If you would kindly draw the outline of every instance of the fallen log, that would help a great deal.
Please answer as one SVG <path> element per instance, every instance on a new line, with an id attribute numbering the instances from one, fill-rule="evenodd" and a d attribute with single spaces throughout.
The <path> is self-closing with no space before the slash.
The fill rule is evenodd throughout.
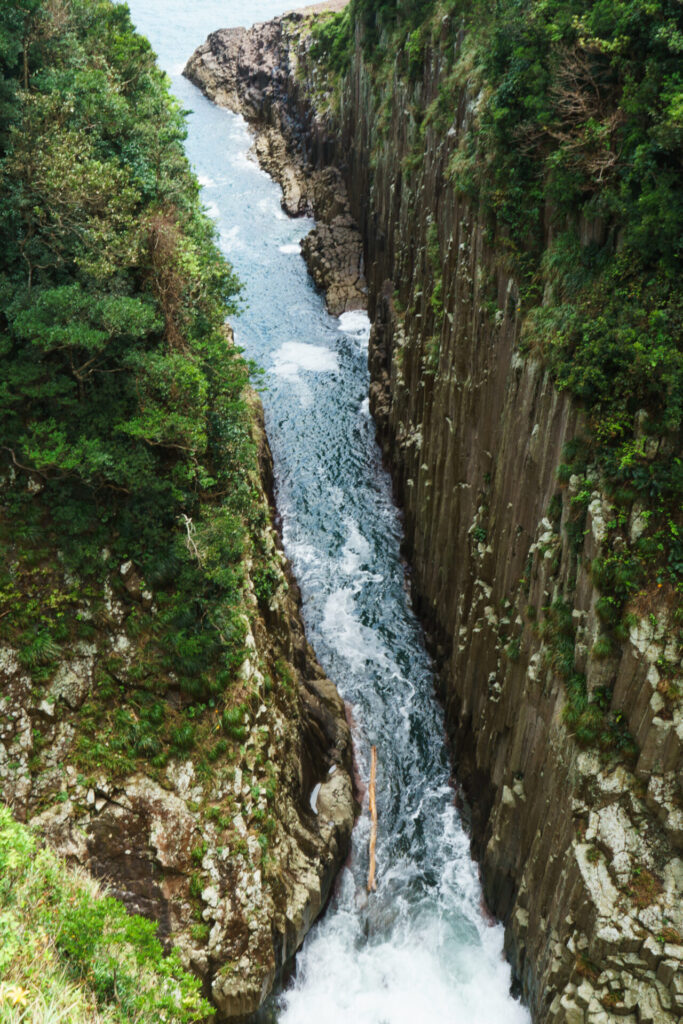
<path id="1" fill-rule="evenodd" d="M 367 888 L 368 893 L 376 889 L 375 873 L 376 867 L 376 853 L 377 828 L 376 787 L 377 750 L 374 745 L 371 750 L 371 767 L 369 787 L 369 807 L 372 823 L 371 834 L 369 848 L 370 855 Z"/>

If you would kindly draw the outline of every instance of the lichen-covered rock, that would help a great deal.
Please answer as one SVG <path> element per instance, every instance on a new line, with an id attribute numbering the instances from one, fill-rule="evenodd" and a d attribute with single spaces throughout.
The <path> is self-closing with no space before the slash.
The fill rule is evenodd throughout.
<path id="1" fill-rule="evenodd" d="M 53 678 L 48 699 L 54 702 L 62 700 L 70 710 L 78 710 L 84 702 L 90 690 L 92 683 L 92 675 L 96 651 L 92 645 L 80 644 L 75 652 L 75 656 L 68 662 L 62 664 Z"/>

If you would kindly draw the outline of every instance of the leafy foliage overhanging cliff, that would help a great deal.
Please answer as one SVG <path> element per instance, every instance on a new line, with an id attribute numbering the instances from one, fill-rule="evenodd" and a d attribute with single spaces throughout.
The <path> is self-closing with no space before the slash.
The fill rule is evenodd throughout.
<path id="1" fill-rule="evenodd" d="M 121 755 L 165 758 L 167 744 L 186 751 L 193 743 L 193 728 L 184 722 L 171 729 L 159 700 L 171 680 L 186 702 L 211 702 L 226 690 L 243 660 L 245 563 L 252 560 L 252 577 L 266 598 L 273 574 L 258 537 L 268 512 L 256 494 L 257 457 L 244 396 L 249 368 L 225 334 L 224 318 L 235 309 L 240 285 L 215 246 L 213 226 L 202 210 L 198 186 L 183 153 L 184 121 L 147 41 L 135 33 L 126 7 L 106 0 L 21 0 L 0 10 L 0 464 L 4 477 L 0 523 L 5 554 L 0 577 L 1 637 L 13 645 L 38 684 L 49 679 L 64 647 L 94 638 L 102 580 L 127 560 L 160 608 L 153 618 L 138 607 L 127 624 L 140 637 L 136 671 L 140 688 L 130 713 L 120 709 L 114 731 Z M 81 614 L 83 597 L 95 601 L 88 616 Z M 109 756 L 101 743 L 96 756 L 105 765 Z M 76 581 L 64 588 L 65 571 Z"/>
<path id="2" fill-rule="evenodd" d="M 474 103 L 470 129 L 448 168 L 454 187 L 477 202 L 488 223 L 490 239 L 519 281 L 525 328 L 520 344 L 541 354 L 554 373 L 557 388 L 570 390 L 587 410 L 586 439 L 569 451 L 561 473 L 581 475 L 596 462 L 615 505 L 615 530 L 622 530 L 634 501 L 642 504 L 648 527 L 631 550 L 615 553 L 613 564 L 596 567 L 605 596 L 605 622 L 616 628 L 625 603 L 650 578 L 680 590 L 683 573 L 681 423 L 683 407 L 683 307 L 681 284 L 683 228 L 683 83 L 680 73 L 683 37 L 680 5 L 673 0 L 626 0 L 592 3 L 581 0 L 499 0 L 495 5 L 468 0 L 406 2 L 386 0 L 354 0 L 345 11 L 320 23 L 315 32 L 312 54 L 325 59 L 334 76 L 345 73 L 357 31 L 378 87 L 393 74 L 420 85 L 426 54 L 438 52 L 443 60 L 441 94 L 426 110 L 418 106 L 408 112 L 415 127 L 415 164 L 420 162 L 425 129 L 431 125 L 446 133 L 453 121 L 457 91 L 466 83 Z M 436 320 L 444 315 L 437 282 L 432 300 Z"/>
<path id="3" fill-rule="evenodd" d="M 50 851 L 37 849 L 36 841 L 27 828 L 13 821 L 9 811 L 0 805 L 0 1021 L 6 1024 L 47 1024 L 67 1020 L 73 1024 L 99 1021 L 103 1024 L 156 1024 L 160 1021 L 177 1024 L 209 1019 L 213 1011 L 199 994 L 199 982 L 183 970 L 176 953 L 166 959 L 155 935 L 156 926 L 140 917 L 129 917 L 120 902 L 105 896 L 87 876 L 68 871 Z"/>

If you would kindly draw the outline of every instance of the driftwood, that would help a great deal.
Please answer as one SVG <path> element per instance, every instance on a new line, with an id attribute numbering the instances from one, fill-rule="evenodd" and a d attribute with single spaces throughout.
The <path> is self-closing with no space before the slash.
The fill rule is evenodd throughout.
<path id="1" fill-rule="evenodd" d="M 371 834 L 369 848 L 370 853 L 368 878 L 367 887 L 368 892 L 376 890 L 375 872 L 376 868 L 376 855 L 375 855 L 377 835 L 376 781 L 377 757 L 377 750 L 374 745 L 371 750 L 371 767 L 369 787 L 369 807 L 372 823 Z"/>

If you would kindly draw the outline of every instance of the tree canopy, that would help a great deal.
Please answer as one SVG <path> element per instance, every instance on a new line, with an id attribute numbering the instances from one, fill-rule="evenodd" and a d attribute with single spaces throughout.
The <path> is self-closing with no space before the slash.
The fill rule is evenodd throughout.
<path id="1" fill-rule="evenodd" d="M 260 558 L 259 538 L 266 516 L 256 482 L 257 462 L 245 392 L 250 369 L 225 332 L 225 318 L 237 308 L 240 284 L 216 247 L 213 225 L 202 209 L 197 182 L 184 156 L 185 123 L 148 42 L 134 31 L 127 7 L 107 0 L 20 0 L 0 7 L 0 469 L 0 524 L 6 544 L 0 598 L 12 614 L 0 618 L 0 633 L 34 660 L 52 649 L 86 627 L 55 611 L 57 581 L 43 582 L 40 602 L 26 601 L 23 589 L 37 586 L 34 569 L 24 567 L 30 548 L 32 565 L 51 563 L 100 580 L 127 559 L 159 597 L 161 609 L 152 627 L 157 640 L 146 647 L 147 673 L 162 691 L 168 672 L 191 697 L 202 698 L 225 687 L 243 657 L 245 558 Z"/>

